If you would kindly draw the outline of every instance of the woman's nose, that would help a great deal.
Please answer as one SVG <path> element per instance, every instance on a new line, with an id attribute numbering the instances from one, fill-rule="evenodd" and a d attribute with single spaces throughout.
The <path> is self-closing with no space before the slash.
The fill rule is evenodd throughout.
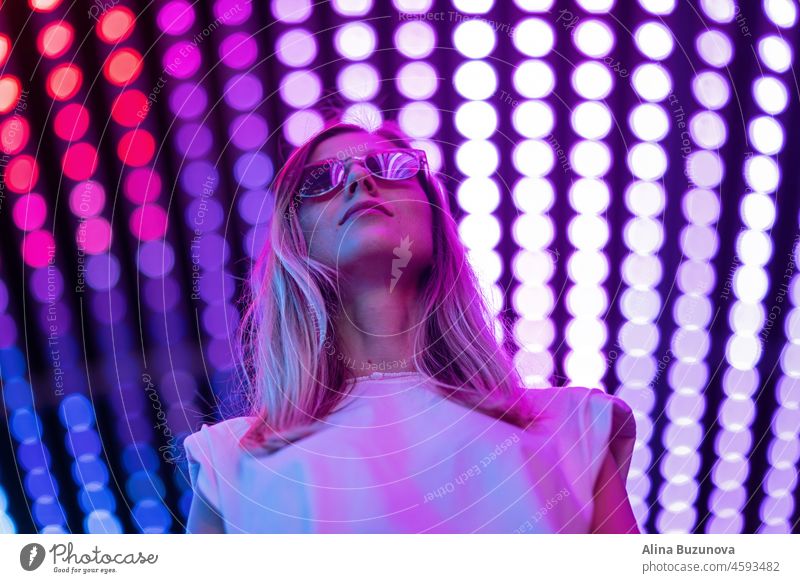
<path id="1" fill-rule="evenodd" d="M 363 167 L 362 163 L 357 161 L 353 161 L 349 168 L 345 185 L 345 192 L 348 197 L 352 197 L 360 184 L 365 191 L 371 194 L 377 191 L 373 176 L 367 169 Z"/>

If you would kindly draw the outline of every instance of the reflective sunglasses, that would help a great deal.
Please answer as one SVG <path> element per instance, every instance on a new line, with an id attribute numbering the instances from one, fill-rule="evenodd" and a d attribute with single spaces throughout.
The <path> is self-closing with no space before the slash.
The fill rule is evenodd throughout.
<path id="1" fill-rule="evenodd" d="M 302 171 L 298 195 L 303 198 L 313 198 L 323 196 L 341 187 L 344 182 L 346 172 L 345 163 L 351 160 L 357 160 L 375 177 L 385 180 L 396 181 L 408 179 L 417 175 L 427 164 L 425 152 L 420 149 L 409 149 L 399 148 L 370 153 L 362 157 L 356 156 L 342 159 L 334 158 L 324 160 L 305 166 Z"/>

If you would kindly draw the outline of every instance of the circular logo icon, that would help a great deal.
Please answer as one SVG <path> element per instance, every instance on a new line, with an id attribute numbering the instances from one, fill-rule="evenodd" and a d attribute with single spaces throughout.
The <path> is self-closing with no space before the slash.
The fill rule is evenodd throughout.
<path id="1" fill-rule="evenodd" d="M 46 554 L 44 547 L 37 543 L 30 543 L 23 547 L 20 553 L 20 563 L 23 569 L 27 571 L 33 571 L 42 565 Z"/>

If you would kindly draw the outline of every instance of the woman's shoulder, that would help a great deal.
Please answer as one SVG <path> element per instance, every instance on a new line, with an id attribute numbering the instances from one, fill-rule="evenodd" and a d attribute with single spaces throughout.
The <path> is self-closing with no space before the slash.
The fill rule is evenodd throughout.
<path id="1" fill-rule="evenodd" d="M 622 435 L 628 436 L 635 435 L 635 422 L 632 409 L 622 398 L 608 393 L 598 388 L 594 388 L 578 386 L 565 386 L 528 389 L 537 405 L 537 409 L 549 420 L 562 422 L 567 418 L 577 417 L 586 418 L 590 421 L 596 421 L 606 419 L 613 424 L 616 430 Z"/>
<path id="2" fill-rule="evenodd" d="M 238 448 L 241 439 L 252 426 L 255 417 L 247 416 L 241 416 L 223 420 L 212 424 L 204 424 L 196 431 L 187 436 L 184 441 L 184 447 L 188 457 L 196 459 L 200 456 L 211 457 L 212 451 L 229 452 Z"/>

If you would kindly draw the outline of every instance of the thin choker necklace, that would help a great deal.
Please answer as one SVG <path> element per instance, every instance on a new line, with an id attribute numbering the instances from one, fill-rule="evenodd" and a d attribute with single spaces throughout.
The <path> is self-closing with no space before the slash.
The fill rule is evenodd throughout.
<path id="1" fill-rule="evenodd" d="M 423 373 L 416 371 L 388 372 L 381 372 L 377 371 L 366 375 L 351 377 L 349 381 L 370 380 L 379 380 L 385 378 L 390 378 L 406 376 L 422 376 Z"/>

